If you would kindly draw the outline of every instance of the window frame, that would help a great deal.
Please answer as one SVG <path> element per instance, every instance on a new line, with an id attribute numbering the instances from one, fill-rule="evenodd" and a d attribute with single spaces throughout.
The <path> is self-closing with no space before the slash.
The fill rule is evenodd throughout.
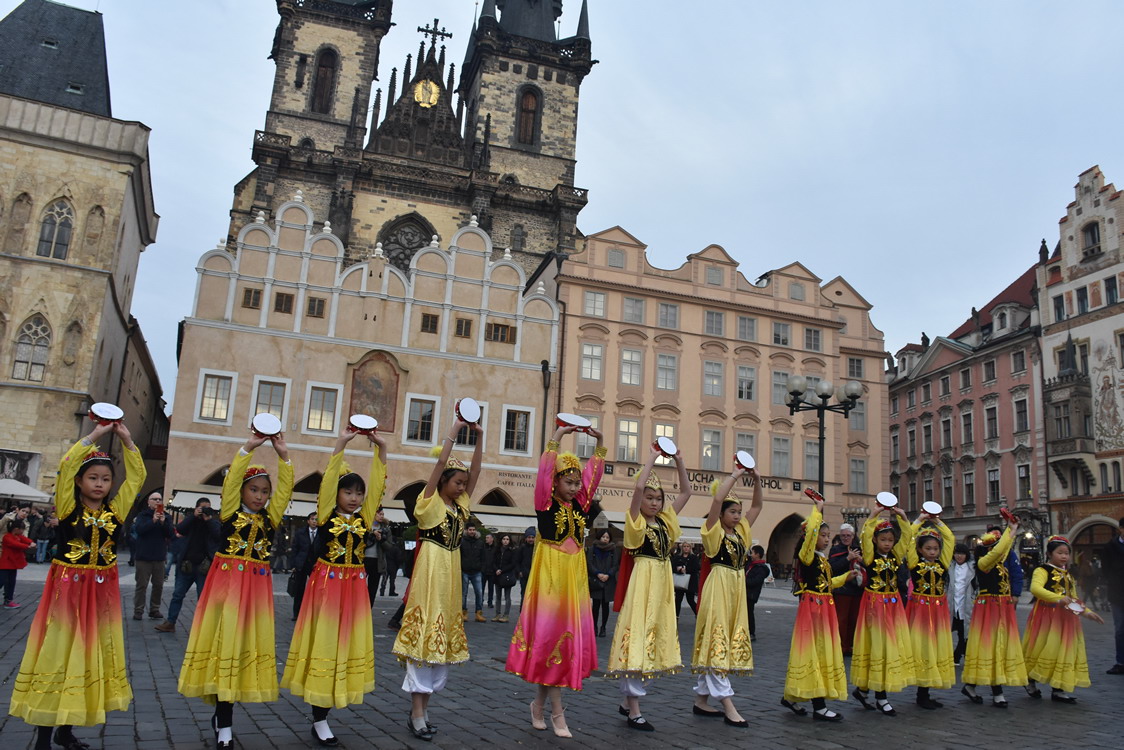
<path id="1" fill-rule="evenodd" d="M 822 329 L 813 327 L 804 327 L 805 336 L 804 349 L 808 351 L 823 352 L 822 343 L 823 336 Z"/>
<path id="2" fill-rule="evenodd" d="M 705 397 L 720 398 L 724 396 L 724 362 L 716 360 L 704 360 L 703 365 L 703 384 L 702 395 Z"/>
<path id="3" fill-rule="evenodd" d="M 255 374 L 253 378 L 251 394 L 252 404 L 247 421 L 247 427 L 251 427 L 253 418 L 258 413 L 259 395 L 260 386 L 265 383 L 284 386 L 284 392 L 281 409 L 282 413 L 279 418 L 284 428 L 288 423 L 292 385 L 292 379 Z"/>
<path id="4" fill-rule="evenodd" d="M 427 334 L 436 335 L 440 332 L 441 318 L 440 314 L 422 312 L 420 315 L 419 329 L 419 333 L 423 333 Z"/>
<path id="5" fill-rule="evenodd" d="M 530 406 L 504 403 L 502 406 L 500 428 L 500 438 L 498 444 L 498 451 L 499 455 L 528 457 L 534 453 L 535 429 L 537 422 L 537 408 Z M 508 415 L 513 412 L 526 413 L 528 417 L 526 440 L 527 448 L 523 451 L 507 447 L 508 427 Z"/>
<path id="6" fill-rule="evenodd" d="M 616 461 L 623 463 L 640 463 L 641 447 L 640 435 L 641 427 L 641 418 L 637 416 L 617 416 L 615 425 L 616 433 Z M 630 431 L 626 432 L 622 427 L 625 422 L 635 425 L 635 432 Z M 630 444 L 633 439 L 635 444 Z"/>
<path id="7" fill-rule="evenodd" d="M 604 345 L 584 342 L 580 342 L 581 349 L 579 359 L 579 379 L 586 380 L 597 382 L 603 382 L 604 378 Z M 586 349 L 598 349 L 595 355 L 592 351 L 587 354 Z M 596 363 L 596 376 L 594 376 L 594 363 Z M 587 375 L 587 359 L 590 364 Z"/>
<path id="8" fill-rule="evenodd" d="M 737 365 L 736 376 L 736 400 L 743 401 L 756 401 L 757 367 L 746 365 Z"/>
<path id="9" fill-rule="evenodd" d="M 704 315 L 704 335 L 713 336 L 724 337 L 724 324 L 725 314 L 723 311 L 711 310 L 705 310 Z"/>
<path id="10" fill-rule="evenodd" d="M 274 297 L 273 312 L 279 314 L 292 314 L 296 295 L 290 292 L 278 291 L 274 291 Z"/>
<path id="11" fill-rule="evenodd" d="M 657 312 L 657 327 L 669 330 L 679 330 L 680 308 L 679 304 L 673 303 L 659 302 Z"/>
<path id="12" fill-rule="evenodd" d="M 753 316 L 739 315 L 738 320 L 737 339 L 743 341 L 757 342 L 757 318 Z"/>
<path id="13" fill-rule="evenodd" d="M 432 447 L 437 441 L 437 437 L 440 433 L 440 418 L 442 413 L 441 408 L 442 397 L 438 395 L 412 392 L 407 392 L 405 396 L 400 439 L 402 445 L 428 446 Z M 410 406 L 415 401 L 423 401 L 434 402 L 433 412 L 432 435 L 430 441 L 409 438 Z"/>
<path id="14" fill-rule="evenodd" d="M 678 391 L 678 385 L 679 355 L 668 353 L 661 353 L 657 352 L 656 365 L 656 390 L 674 391 Z M 665 374 L 670 371 L 671 377 L 674 382 L 670 386 L 666 384 L 666 379 Z M 661 358 L 668 358 L 671 363 L 670 369 L 666 364 L 661 364 Z M 660 385 L 662 381 L 666 385 Z"/>
<path id="15" fill-rule="evenodd" d="M 638 387 L 642 387 L 643 383 L 643 350 L 627 348 L 620 349 L 619 367 L 620 371 L 619 384 L 623 386 Z M 635 382 L 625 379 L 626 371 L 635 376 Z M 635 355 L 635 360 L 626 360 L 626 355 Z"/>
<path id="16" fill-rule="evenodd" d="M 232 426 L 237 395 L 238 371 L 227 371 L 200 367 L 198 377 L 192 423 Z M 227 404 L 227 412 L 226 419 L 222 420 L 203 417 L 201 412 L 202 408 L 202 403 L 206 380 L 209 376 L 230 378 L 231 384 Z"/>
<path id="17" fill-rule="evenodd" d="M 645 322 L 646 300 L 642 298 L 624 296 L 622 299 L 622 322 L 644 325 Z M 630 302 L 635 307 L 631 314 L 629 310 Z"/>
<path id="18" fill-rule="evenodd" d="M 343 384 L 315 381 L 307 381 L 305 385 L 304 401 L 301 416 L 301 434 L 324 437 L 337 435 L 340 428 L 341 414 L 344 407 L 343 399 L 344 389 Z M 330 429 L 312 429 L 308 427 L 313 388 L 326 391 L 331 390 L 336 391 L 336 398 L 335 411 L 333 415 L 333 423 Z"/>
<path id="19" fill-rule="evenodd" d="M 772 344 L 776 346 L 791 347 L 791 324 L 778 321 L 773 321 L 773 329 Z"/>
<path id="20" fill-rule="evenodd" d="M 583 315 L 590 317 L 606 318 L 607 293 L 590 290 L 585 290 L 583 296 Z"/>

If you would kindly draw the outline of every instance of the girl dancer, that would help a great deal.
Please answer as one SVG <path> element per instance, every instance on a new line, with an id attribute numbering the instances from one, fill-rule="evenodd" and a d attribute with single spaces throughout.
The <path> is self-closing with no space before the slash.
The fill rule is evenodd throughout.
<path id="1" fill-rule="evenodd" d="M 653 731 L 654 727 L 640 714 L 639 699 L 647 694 L 645 682 L 659 676 L 679 671 L 682 666 L 675 613 L 674 589 L 670 558 L 675 543 L 680 534 L 678 515 L 690 497 L 690 484 L 681 455 L 675 455 L 680 491 L 670 508 L 665 502 L 665 494 L 653 469 L 656 459 L 664 455 L 653 447 L 648 460 L 637 477 L 632 502 L 626 517 L 623 564 L 614 601 L 620 612 L 616 624 L 608 663 L 607 677 L 620 678 L 620 689 L 624 702 L 617 708 L 620 714 L 627 717 L 628 727 L 644 731 Z"/>
<path id="2" fill-rule="evenodd" d="M 125 669 L 116 547 L 126 513 L 146 478 L 143 459 L 122 422 L 96 425 L 90 434 L 71 447 L 62 459 L 56 483 L 57 548 L 31 628 L 21 666 L 14 683 L 9 713 L 38 728 L 35 750 L 50 750 L 51 730 L 55 726 L 54 742 L 69 750 L 83 750 L 89 746 L 73 736 L 72 725 L 89 726 L 104 723 L 106 711 L 124 711 L 133 697 Z M 96 441 L 112 431 L 123 444 L 126 478 L 112 499 L 113 465 L 109 455 L 97 450 Z"/>
<path id="3" fill-rule="evenodd" d="M 934 709 L 942 707 L 941 703 L 930 698 L 930 688 L 951 688 L 956 679 L 953 657 L 949 609 L 944 590 L 953 551 L 954 535 L 939 517 L 923 513 L 913 525 L 912 530 L 917 543 L 909 548 L 907 561 L 913 585 L 913 592 L 906 609 L 914 657 L 914 673 L 917 689 L 916 704 L 925 709 Z M 922 529 L 922 525 L 926 520 L 933 525 Z"/>
<path id="4" fill-rule="evenodd" d="M 442 443 L 439 454 L 426 486 L 419 497 L 414 512 L 418 528 L 417 537 L 419 545 L 407 594 L 402 623 L 392 651 L 407 666 L 402 690 L 411 694 L 412 705 L 406 726 L 415 737 L 429 742 L 436 732 L 428 720 L 428 705 L 432 694 L 443 689 L 447 680 L 449 665 L 467 661 L 469 657 L 461 610 L 461 569 L 459 548 L 470 512 L 470 498 L 479 476 L 483 439 L 481 426 L 456 419 Z M 451 454 L 458 433 L 465 427 L 478 432 L 471 469 Z"/>
<path id="5" fill-rule="evenodd" d="M 949 573 L 949 589 L 948 600 L 952 623 L 952 629 L 958 637 L 954 652 L 954 661 L 956 665 L 962 664 L 967 642 L 967 635 L 971 617 L 971 610 L 974 599 L 972 588 L 975 584 L 975 564 L 970 559 L 970 553 L 966 545 L 958 543 L 953 549 L 953 561 Z"/>
<path id="6" fill-rule="evenodd" d="M 385 452 L 385 439 L 378 432 L 368 438 L 374 445 L 369 486 L 343 462 L 345 446 L 360 433 L 348 427 L 340 435 L 321 481 L 318 497 L 318 524 L 321 531 L 310 557 L 316 560 L 309 577 L 280 685 L 296 696 L 303 696 L 312 707 L 314 740 L 324 747 L 339 744 L 328 725 L 327 718 L 330 708 L 362 703 L 365 695 L 374 690 L 374 660 L 371 609 L 364 563 L 365 539 L 380 504 L 385 485 L 386 469 L 380 453 Z"/>
<path id="7" fill-rule="evenodd" d="M 843 715 L 826 708 L 826 699 L 845 699 L 847 682 L 841 647 L 840 630 L 832 592 L 858 576 L 852 569 L 833 577 L 827 555 L 831 545 L 831 532 L 822 515 L 823 497 L 809 493 L 814 503 L 811 514 L 802 526 L 804 537 L 797 553 L 794 578 L 794 593 L 800 599 L 792 636 L 784 689 L 781 705 L 802 717 L 808 713 L 798 702 L 811 699 L 814 720 L 837 722 L 843 720 Z"/>
<path id="8" fill-rule="evenodd" d="M 1047 682 L 1052 688 L 1051 700 L 1071 704 L 1077 701 L 1072 693 L 1075 687 L 1088 687 L 1090 683 L 1082 628 L 1078 618 L 1082 616 L 1103 625 L 1102 617 L 1085 607 L 1077 613 L 1068 606 L 1077 602 L 1076 582 L 1068 569 L 1071 553 L 1068 540 L 1060 536 L 1052 536 L 1046 544 L 1046 562 L 1033 570 L 1030 589 L 1036 600 L 1028 621 L 1023 641 L 1023 648 L 1029 680 L 1026 691 L 1034 698 L 1042 697 L 1035 681 Z"/>
<path id="9" fill-rule="evenodd" d="M 538 536 L 521 606 L 520 617 L 509 647 L 506 669 L 537 685 L 536 697 L 530 705 L 533 726 L 541 731 L 546 729 L 543 713 L 545 702 L 549 697 L 554 734 L 561 737 L 571 737 L 561 699 L 561 686 L 578 690 L 597 664 L 595 636 L 583 545 L 586 527 L 591 517 L 592 501 L 603 472 L 605 452 L 600 431 L 587 428 L 597 441 L 594 454 L 582 471 L 579 459 L 572 453 L 557 454 L 560 439 L 577 428 L 563 425 L 557 429 L 541 458 L 535 491 Z"/>
<path id="10" fill-rule="evenodd" d="M 964 682 L 961 692 L 974 703 L 981 704 L 984 699 L 976 693 L 975 687 L 980 684 L 990 685 L 995 708 L 1008 708 L 1002 685 L 1026 685 L 1028 680 L 1017 624 L 1015 606 L 1008 572 L 1004 562 L 1012 546 L 1018 527 L 1017 519 L 1001 534 L 997 531 L 989 531 L 981 537 L 976 548 L 978 593 L 970 627 L 965 663 L 961 678 Z"/>
<path id="11" fill-rule="evenodd" d="M 912 529 L 899 507 L 888 508 L 878 505 L 864 524 L 861 537 L 863 560 L 867 580 L 860 606 L 859 618 L 854 637 L 851 668 L 851 680 L 857 687 L 851 694 L 868 710 L 878 709 L 884 716 L 896 716 L 896 711 L 888 701 L 887 692 L 900 690 L 913 681 L 913 655 L 910 634 L 898 588 L 898 571 L 913 543 Z M 900 537 L 896 543 L 891 522 L 887 519 L 880 520 L 876 517 L 886 509 L 894 513 Z M 875 689 L 876 706 L 868 701 L 868 690 Z"/>
<path id="12" fill-rule="evenodd" d="M 754 483 L 751 506 L 743 517 L 741 502 L 731 491 L 734 485 L 747 471 L 739 467 L 716 490 L 709 513 L 701 531 L 704 550 L 709 562 L 709 572 L 704 581 L 700 595 L 692 660 L 692 671 L 699 675 L 695 690 L 694 713 L 707 716 L 723 715 L 726 724 L 738 727 L 748 726 L 732 703 L 733 690 L 728 676 L 753 674 L 753 660 L 750 636 L 745 572 L 752 542 L 751 525 L 759 516 L 763 503 L 758 474 L 754 469 L 747 470 Z M 721 702 L 723 711 L 716 711 L 707 704 L 710 696 Z"/>
<path id="13" fill-rule="evenodd" d="M 278 696 L 274 635 L 274 612 L 270 562 L 271 541 L 287 507 L 292 493 L 294 475 L 283 433 L 268 437 L 254 433 L 237 453 L 224 480 L 220 511 L 223 545 L 214 558 L 195 612 L 179 680 L 178 690 L 187 697 L 200 697 L 216 707 L 212 722 L 219 750 L 233 748 L 233 703 L 238 702 L 271 702 Z M 278 456 L 278 485 L 275 493 L 265 466 L 250 464 L 252 453 L 268 440 Z"/>

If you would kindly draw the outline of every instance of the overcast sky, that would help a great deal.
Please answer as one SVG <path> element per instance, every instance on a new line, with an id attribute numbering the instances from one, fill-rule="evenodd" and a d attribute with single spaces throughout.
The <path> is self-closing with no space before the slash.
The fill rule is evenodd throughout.
<path id="1" fill-rule="evenodd" d="M 589 0 L 595 67 L 582 89 L 576 184 L 591 191 L 578 225 L 587 235 L 619 224 L 646 243 L 656 265 L 678 267 L 688 255 L 716 242 L 737 259 L 748 278 L 798 260 L 825 281 L 842 274 L 873 306 L 873 318 L 893 352 L 925 331 L 932 337 L 949 333 L 1036 260 L 1041 237 L 1052 247 L 1078 175 L 1095 164 L 1124 187 L 1121 126 L 1124 120 L 1119 71 L 1124 5 L 1112 0 L 944 0 L 940 2 L 803 0 L 768 2 L 761 0 Z M 71 0 L 70 4 L 104 13 L 114 116 L 151 126 L 151 166 L 160 225 L 157 241 L 143 253 L 134 310 L 157 363 L 167 401 L 174 394 L 176 324 L 190 312 L 197 259 L 225 234 L 233 187 L 250 170 L 252 133 L 263 125 L 275 68 L 267 58 L 277 20 L 274 0 Z M 398 0 L 382 53 L 381 87 L 421 39 L 414 29 L 437 16 L 450 31 L 449 60 L 460 63 L 477 6 L 473 0 Z M 581 2 L 565 0 L 561 36 L 572 36 Z M 19 4 L 17 0 L 0 0 L 0 15 Z"/>

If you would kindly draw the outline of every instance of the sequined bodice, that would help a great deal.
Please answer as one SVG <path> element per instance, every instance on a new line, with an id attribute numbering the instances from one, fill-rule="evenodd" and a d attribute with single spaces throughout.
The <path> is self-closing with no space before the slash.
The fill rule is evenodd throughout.
<path id="1" fill-rule="evenodd" d="M 727 534 L 723 536 L 723 541 L 717 555 L 709 558 L 712 566 L 721 566 L 730 567 L 736 570 L 744 570 L 748 563 L 748 549 L 740 536 Z"/>
<path id="2" fill-rule="evenodd" d="M 817 554 L 811 565 L 807 565 L 797 560 L 800 572 L 800 578 L 793 592 L 797 596 L 804 593 L 823 594 L 829 594 L 831 590 L 832 569 L 826 557 Z"/>
<path id="3" fill-rule="evenodd" d="M 321 535 L 327 540 L 318 554 L 318 559 L 330 565 L 363 565 L 363 559 L 367 529 L 361 517 L 355 513 L 350 519 L 333 512 L 328 521 L 326 534 Z"/>
<path id="4" fill-rule="evenodd" d="M 554 497 L 549 509 L 536 512 L 539 540 L 561 545 L 567 538 L 572 538 L 579 545 L 583 544 L 589 515 L 573 502 L 562 501 Z"/>
<path id="5" fill-rule="evenodd" d="M 116 565 L 116 537 L 120 525 L 117 519 L 107 506 L 103 505 L 96 510 L 90 510 L 80 503 L 69 516 L 59 521 L 57 539 L 57 549 L 54 559 L 66 564 L 85 567 L 110 567 Z"/>
<path id="6" fill-rule="evenodd" d="M 656 516 L 655 523 L 646 525 L 644 540 L 641 546 L 631 552 L 634 556 L 654 558 L 660 560 L 666 560 L 670 558 L 672 551 L 672 544 L 669 532 L 662 518 Z"/>
<path id="7" fill-rule="evenodd" d="M 450 550 L 458 549 L 462 540 L 467 519 L 468 511 L 458 506 L 454 509 L 450 509 L 446 505 L 446 511 L 441 523 L 431 528 L 418 530 L 418 540 L 431 542 Z M 363 555 L 361 546 L 358 554 Z"/>
<path id="8" fill-rule="evenodd" d="M 1076 585 L 1073 577 L 1068 571 L 1049 565 L 1039 566 L 1046 571 L 1047 576 L 1045 587 L 1047 590 L 1060 596 L 1066 596 L 1076 599 L 1077 597 Z"/>
<path id="9" fill-rule="evenodd" d="M 274 531 L 272 524 L 264 513 L 251 513 L 240 510 L 223 523 L 222 529 L 225 546 L 220 546 L 220 553 L 228 557 L 261 562 L 269 561 L 271 550 L 271 541 Z"/>
<path id="10" fill-rule="evenodd" d="M 897 578 L 897 572 L 902 562 L 893 554 L 882 556 L 877 554 L 871 564 L 866 566 L 867 580 L 865 590 L 878 594 L 896 592 L 898 591 Z"/>
<path id="11" fill-rule="evenodd" d="M 921 560 L 911 572 L 911 577 L 914 593 L 932 596 L 943 596 L 945 591 L 945 583 L 947 579 L 947 571 L 939 560 L 929 561 Z"/>
<path id="12" fill-rule="evenodd" d="M 979 595 L 1011 596 L 1011 590 L 1009 573 L 1005 564 L 1001 561 L 994 566 L 989 572 L 978 568 L 976 575 Z"/>

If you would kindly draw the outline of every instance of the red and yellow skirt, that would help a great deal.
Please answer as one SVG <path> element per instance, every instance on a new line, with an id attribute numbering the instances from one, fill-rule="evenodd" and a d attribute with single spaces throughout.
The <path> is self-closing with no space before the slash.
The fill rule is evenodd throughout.
<path id="1" fill-rule="evenodd" d="M 517 674 L 530 683 L 581 690 L 583 681 L 597 667 L 597 655 L 585 556 L 571 537 L 562 546 L 543 541 L 537 543 L 518 623 L 509 648 L 505 670 Z"/>
<path id="2" fill-rule="evenodd" d="M 801 593 L 793 631 L 784 688 L 784 698 L 792 702 L 821 698 L 836 700 L 847 696 L 847 678 L 842 654 L 837 614 L 832 594 Z"/>
<path id="3" fill-rule="evenodd" d="M 865 590 L 862 597 L 852 651 L 851 682 L 863 690 L 894 692 L 914 683 L 914 662 L 911 636 L 900 594 L 896 592 L 882 594 Z"/>
<path id="4" fill-rule="evenodd" d="M 1077 687 L 1088 687 L 1090 683 L 1082 625 L 1078 616 L 1063 605 L 1036 601 L 1027 623 L 1022 645 L 1027 673 L 1030 679 L 1046 683 L 1055 688 L 1070 692 Z"/>
<path id="5" fill-rule="evenodd" d="M 989 595 L 978 595 L 972 616 L 965 656 L 965 663 L 961 678 L 964 683 L 974 685 L 996 685 L 1025 686 L 1028 680 L 1016 617 L 1015 605 L 1009 596 Z"/>
<path id="6" fill-rule="evenodd" d="M 362 703 L 366 694 L 374 691 L 375 675 L 371 605 L 367 588 L 366 573 L 363 565 L 333 565 L 317 560 L 308 581 L 280 685 L 313 706 L 341 708 Z"/>
<path id="7" fill-rule="evenodd" d="M 177 687 L 184 696 L 201 697 L 207 702 L 270 702 L 278 697 L 274 632 L 274 616 L 272 578 L 269 564 L 217 553 L 210 568 L 195 613 Z"/>
<path id="8" fill-rule="evenodd" d="M 74 566 L 54 560 L 48 574 L 43 594 L 33 620 L 21 666 L 15 678 L 9 713 L 37 726 L 79 725 L 88 726 L 105 723 L 107 711 L 125 711 L 133 697 L 126 672 L 117 567 Z"/>
<path id="9" fill-rule="evenodd" d="M 951 631 L 951 618 L 945 597 L 913 593 L 905 610 L 912 642 L 915 686 L 946 689 L 952 687 L 956 680 Z"/>

